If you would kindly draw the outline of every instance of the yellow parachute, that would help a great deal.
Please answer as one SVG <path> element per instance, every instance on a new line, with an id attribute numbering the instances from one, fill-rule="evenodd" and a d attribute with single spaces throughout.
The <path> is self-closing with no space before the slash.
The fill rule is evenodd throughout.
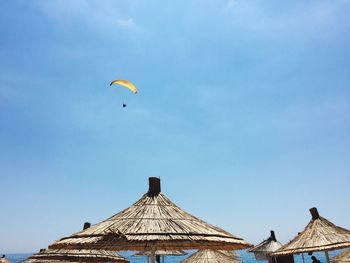
<path id="1" fill-rule="evenodd" d="M 110 86 L 114 84 L 118 84 L 123 86 L 127 88 L 133 92 L 135 95 L 138 91 L 135 85 L 129 81 L 127 80 L 115 80 L 110 83 Z"/>

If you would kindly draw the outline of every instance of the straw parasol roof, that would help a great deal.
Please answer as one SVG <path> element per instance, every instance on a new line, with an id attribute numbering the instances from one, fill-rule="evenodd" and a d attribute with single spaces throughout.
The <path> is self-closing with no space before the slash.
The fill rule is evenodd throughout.
<path id="1" fill-rule="evenodd" d="M 92 261 L 86 260 L 73 259 L 71 260 L 62 260 L 44 259 L 26 259 L 28 260 L 20 261 L 20 263 L 88 263 Z M 94 261 L 92 262 L 99 263 L 112 262 L 110 261 Z"/>
<path id="2" fill-rule="evenodd" d="M 49 249 L 47 250 L 41 250 L 41 252 L 35 254 L 29 257 L 26 261 L 22 261 L 27 263 L 32 262 L 54 262 L 52 261 L 65 262 L 114 262 L 125 263 L 130 262 L 120 255 L 112 251 L 98 250 L 77 250 L 55 249 Z"/>
<path id="3" fill-rule="evenodd" d="M 225 254 L 225 255 L 234 259 L 238 259 L 236 260 L 240 261 L 240 255 L 237 253 L 232 251 L 222 250 L 218 250 L 218 252 Z"/>
<path id="4" fill-rule="evenodd" d="M 47 259 L 29 259 L 25 260 L 19 262 L 21 263 L 77 263 L 82 262 L 78 260 L 74 261 L 57 260 Z"/>
<path id="5" fill-rule="evenodd" d="M 338 249 L 348 247 L 350 246 L 350 231 L 344 228 L 337 226 L 326 219 L 320 216 L 316 208 L 315 207 L 310 209 L 312 217 L 311 221 L 307 225 L 304 230 L 295 237 L 288 243 L 282 247 L 271 255 L 275 256 L 293 254 L 308 252 L 325 251 Z"/>
<path id="6" fill-rule="evenodd" d="M 0 259 L 0 263 L 11 263 L 11 261 L 6 258 L 4 254 Z"/>
<path id="7" fill-rule="evenodd" d="M 154 251 L 154 254 L 152 254 L 153 252 L 151 251 L 142 251 L 134 254 L 133 256 L 140 257 L 138 256 L 148 257 L 148 263 L 150 258 L 153 256 L 163 257 L 162 258 L 162 262 L 164 263 L 164 258 L 167 256 L 180 256 L 187 255 L 187 253 L 181 250 L 156 250 L 158 251 Z"/>
<path id="8" fill-rule="evenodd" d="M 220 228 L 210 224 L 186 212 L 177 206 L 160 191 L 160 179 L 152 176 L 149 180 L 149 191 L 145 194 L 135 203 L 129 207 L 104 221 L 94 225 L 87 229 L 55 242 L 50 248 L 84 248 L 97 249 L 120 250 L 136 250 L 140 251 L 149 250 L 153 251 L 158 250 L 200 249 L 210 248 L 228 250 L 242 249 L 251 246 L 248 242 L 227 232 Z"/>
<path id="9" fill-rule="evenodd" d="M 276 239 L 274 231 L 271 230 L 270 235 L 270 237 L 252 248 L 247 251 L 250 252 L 254 253 L 256 259 L 259 260 L 264 260 L 268 259 L 269 255 L 273 252 L 282 247 L 282 244 L 276 240 Z"/>
<path id="10" fill-rule="evenodd" d="M 185 251 L 181 250 L 157 250 L 153 253 L 156 255 L 165 256 L 176 256 L 187 255 L 187 253 Z M 142 251 L 140 252 L 136 253 L 132 256 L 151 256 L 152 252 L 153 251 Z"/>
<path id="11" fill-rule="evenodd" d="M 181 263 L 240 263 L 240 262 L 233 252 L 232 254 L 228 254 L 226 250 L 226 252 L 215 250 L 205 249 L 203 250 L 199 250 L 186 259 L 181 261 Z"/>
<path id="12" fill-rule="evenodd" d="M 346 250 L 340 254 L 332 258 L 331 261 L 336 262 L 342 263 L 345 262 L 350 262 L 350 249 L 348 249 Z"/>

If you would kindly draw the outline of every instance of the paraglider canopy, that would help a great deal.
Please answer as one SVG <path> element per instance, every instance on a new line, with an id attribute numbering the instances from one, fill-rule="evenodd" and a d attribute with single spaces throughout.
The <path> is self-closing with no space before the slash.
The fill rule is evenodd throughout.
<path id="1" fill-rule="evenodd" d="M 114 84 L 118 84 L 127 88 L 133 92 L 135 95 L 138 91 L 136 87 L 134 84 L 127 80 L 115 80 L 110 83 L 110 86 Z"/>
<path id="2" fill-rule="evenodd" d="M 134 84 L 127 80 L 126 80 L 118 79 L 120 80 L 115 80 L 110 83 L 110 87 L 111 86 L 115 84 L 117 84 L 125 87 L 131 91 L 131 92 L 135 94 L 139 91 L 138 90 Z M 123 101 L 122 107 L 124 108 L 128 105 Z"/>

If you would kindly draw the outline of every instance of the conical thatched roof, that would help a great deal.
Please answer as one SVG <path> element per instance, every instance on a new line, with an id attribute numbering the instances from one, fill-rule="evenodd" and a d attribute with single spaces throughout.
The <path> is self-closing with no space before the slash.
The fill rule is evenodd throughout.
<path id="1" fill-rule="evenodd" d="M 237 260 L 240 261 L 240 255 L 237 253 L 232 251 L 224 250 L 218 250 L 218 252 L 225 254 L 227 256 Z"/>
<path id="2" fill-rule="evenodd" d="M 331 261 L 341 263 L 346 262 L 350 262 L 350 249 L 348 249 L 346 250 L 340 254 L 332 258 Z"/>
<path id="3" fill-rule="evenodd" d="M 275 236 L 274 231 L 271 230 L 271 234 L 269 238 L 260 243 L 247 251 L 250 252 L 254 253 L 255 256 L 257 260 L 264 260 L 268 259 L 269 255 L 273 252 L 282 247 L 282 244 L 281 243 L 277 241 Z"/>
<path id="4" fill-rule="evenodd" d="M 283 246 L 271 255 L 284 255 L 301 253 L 308 252 L 322 251 L 338 249 L 348 247 L 350 246 L 350 231 L 344 228 L 337 226 L 321 216 L 320 217 L 316 208 L 311 208 L 310 211 L 312 215 L 312 219 L 301 233 L 291 240 L 290 242 Z"/>
<path id="5" fill-rule="evenodd" d="M 165 256 L 176 256 L 187 255 L 187 253 L 185 251 L 181 250 L 157 250 L 153 253 L 156 255 Z M 136 253 L 132 256 L 151 256 L 152 252 L 153 251 L 142 251 L 140 252 Z"/>
<path id="6" fill-rule="evenodd" d="M 204 250 L 200 250 L 196 252 L 186 259 L 181 261 L 181 263 L 240 263 L 240 262 L 237 257 L 234 256 L 234 254 L 230 255 L 224 252 L 215 250 L 205 249 Z"/>
<path id="7" fill-rule="evenodd" d="M 87 249 L 79 250 L 53 249 L 47 249 L 49 250 L 44 250 L 29 257 L 25 262 L 49 262 L 58 261 L 63 262 L 61 261 L 72 262 L 117 262 L 123 263 L 130 262 L 120 255 L 112 251 L 98 250 L 85 250 Z"/>
<path id="8" fill-rule="evenodd" d="M 70 260 L 63 260 L 45 259 L 28 259 L 20 262 L 23 263 L 88 263 L 92 261 L 87 260 L 72 259 Z M 102 263 L 109 262 L 111 261 L 93 261 L 95 263 Z"/>
<path id="9" fill-rule="evenodd" d="M 83 231 L 76 233 L 53 244 L 50 248 L 85 248 L 98 249 L 121 250 L 136 250 L 140 251 L 149 250 L 160 250 L 199 249 L 211 248 L 230 250 L 247 248 L 251 245 L 243 240 L 213 225 L 207 223 L 181 209 L 168 199 L 164 194 L 160 192 L 160 179 L 151 176 L 149 191 L 145 194 L 136 203 L 106 220 Z"/>
<path id="10" fill-rule="evenodd" d="M 20 263 L 77 263 L 81 262 L 79 260 L 71 261 L 60 260 L 44 259 L 26 259 L 28 260 L 20 261 Z"/>

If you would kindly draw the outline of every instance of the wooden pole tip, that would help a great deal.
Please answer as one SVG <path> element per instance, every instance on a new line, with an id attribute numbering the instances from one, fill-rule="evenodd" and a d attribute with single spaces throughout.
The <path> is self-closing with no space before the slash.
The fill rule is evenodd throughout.
<path id="1" fill-rule="evenodd" d="M 83 227 L 83 231 L 84 230 L 90 227 L 91 225 L 91 223 L 87 222 L 85 222 Z"/>
<path id="2" fill-rule="evenodd" d="M 160 179 L 157 177 L 149 177 L 149 185 L 148 196 L 153 197 L 158 195 L 161 191 Z"/>
<path id="3" fill-rule="evenodd" d="M 270 238 L 271 240 L 276 241 L 277 241 L 275 235 L 274 231 L 272 230 L 269 232 L 271 233 Z"/>
<path id="4" fill-rule="evenodd" d="M 316 207 L 312 207 L 314 208 L 310 208 L 309 210 L 312 216 L 312 220 L 318 219 L 320 217 L 318 211 Z"/>

